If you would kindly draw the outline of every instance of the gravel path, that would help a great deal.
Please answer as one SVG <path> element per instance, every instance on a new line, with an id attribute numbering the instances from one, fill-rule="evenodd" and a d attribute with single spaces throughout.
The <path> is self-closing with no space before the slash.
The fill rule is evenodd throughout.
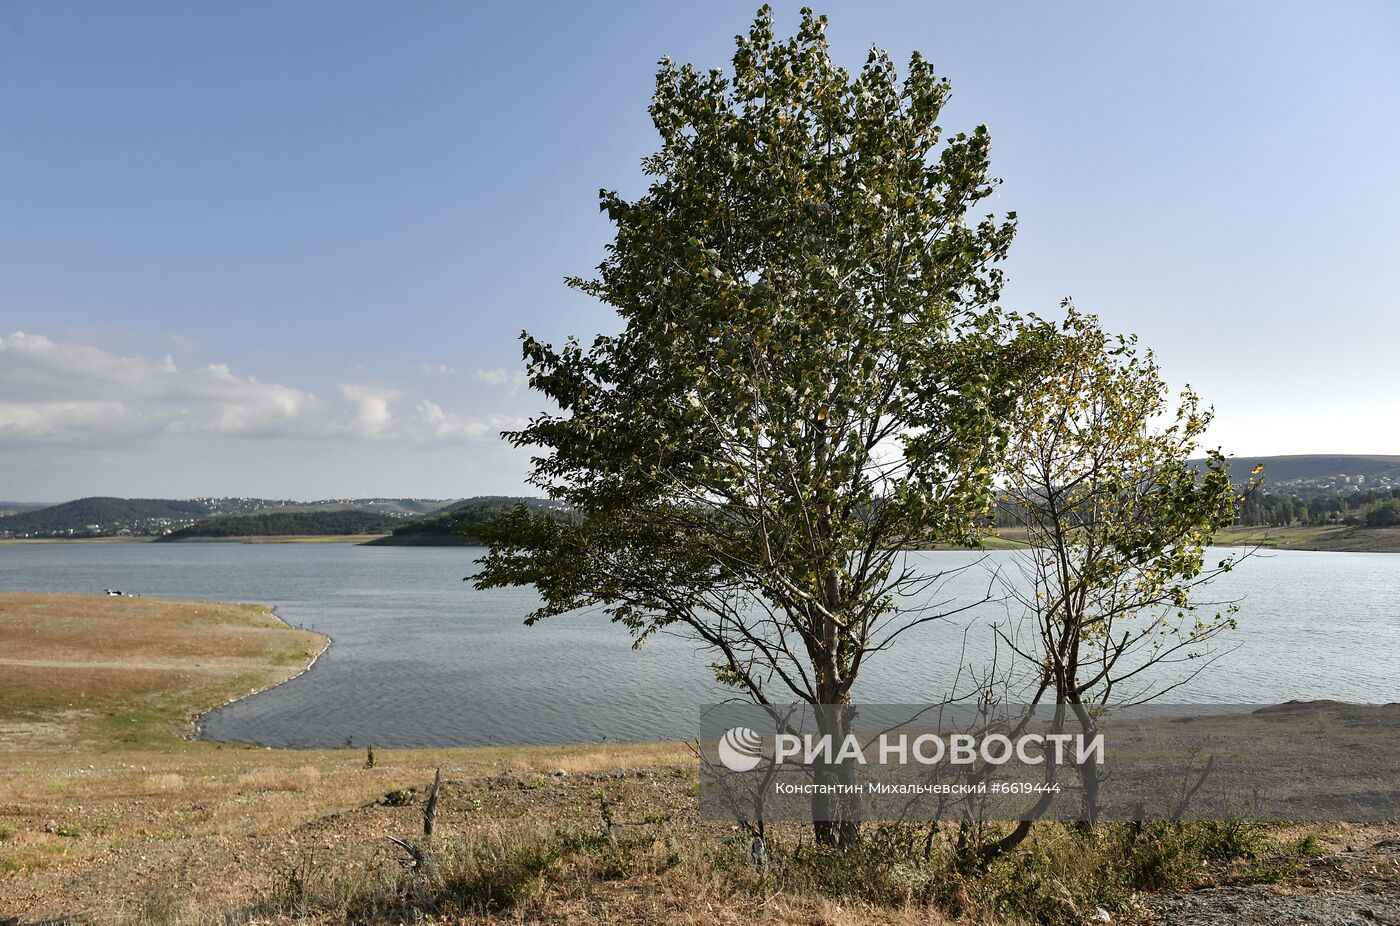
<path id="1" fill-rule="evenodd" d="M 1286 886 L 1264 885 L 1227 886 L 1182 893 L 1156 895 L 1147 904 L 1159 917 L 1158 926 L 1400 926 L 1400 838 L 1385 837 L 1367 845 L 1351 847 L 1346 851 L 1310 860 Z"/>

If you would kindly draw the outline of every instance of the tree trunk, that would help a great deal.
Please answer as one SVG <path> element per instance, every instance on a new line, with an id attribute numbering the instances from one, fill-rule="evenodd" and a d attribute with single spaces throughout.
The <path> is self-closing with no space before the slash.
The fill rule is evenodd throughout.
<path id="1" fill-rule="evenodd" d="M 1099 809 L 1099 769 L 1097 759 L 1092 755 L 1084 761 L 1076 765 L 1081 782 L 1083 807 L 1083 828 L 1087 830 L 1096 823 Z M 1075 700 L 1071 705 L 1080 726 L 1082 735 L 1088 740 L 1098 733 L 1097 724 L 1087 707 L 1082 702 Z"/>
<path id="2" fill-rule="evenodd" d="M 833 756 L 838 751 L 850 729 L 853 716 L 849 692 L 850 679 L 842 679 L 841 632 L 838 616 L 843 610 L 840 563 L 828 546 L 834 535 L 833 514 L 829 499 L 823 488 L 829 476 L 828 417 L 823 412 L 813 423 L 813 457 L 816 492 L 816 528 L 822 545 L 818 549 L 823 560 L 816 569 L 820 577 L 817 646 L 809 650 L 816 672 L 818 704 L 814 705 L 819 736 L 831 736 Z M 818 844 L 848 849 L 860 839 L 860 798 L 852 789 L 858 782 L 856 765 L 851 763 L 820 764 L 812 770 L 818 793 L 828 786 L 840 789 L 835 794 L 813 794 L 812 809 L 814 837 Z"/>
<path id="3" fill-rule="evenodd" d="M 855 763 L 827 763 L 820 761 L 813 766 L 813 781 L 817 788 L 810 801 L 815 841 L 820 845 L 849 849 L 859 841 L 861 832 L 860 817 L 860 797 L 853 789 L 859 784 L 858 767 Z M 830 736 L 833 754 L 838 752 L 852 726 L 853 712 L 847 696 L 836 702 L 814 705 L 818 736 Z M 828 788 L 834 789 L 835 793 L 821 793 Z"/>

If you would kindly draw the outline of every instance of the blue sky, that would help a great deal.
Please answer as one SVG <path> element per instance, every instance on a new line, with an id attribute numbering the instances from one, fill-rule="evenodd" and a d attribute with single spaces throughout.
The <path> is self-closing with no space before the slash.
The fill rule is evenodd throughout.
<path id="1" fill-rule="evenodd" d="M 560 283 L 596 265 L 611 231 L 595 207 L 598 187 L 641 190 L 638 160 L 655 146 L 646 111 L 657 57 L 723 66 L 757 3 L 628 4 L 1 2 L 0 18 L 0 499 L 58 500 L 83 495 L 452 496 L 521 490 L 527 459 L 493 436 L 540 406 L 519 381 L 519 330 L 554 339 L 614 328 L 611 315 Z M 991 127 L 994 172 L 1005 180 L 991 208 L 1020 212 L 1021 230 L 1007 263 L 1007 306 L 1050 313 L 1063 296 L 1156 349 L 1171 382 L 1192 385 L 1218 408 L 1213 438 L 1229 453 L 1400 452 L 1400 220 L 1400 6 L 1387 4 L 999 3 L 827 3 L 834 54 L 854 68 L 875 43 L 904 60 L 917 47 L 954 83 L 948 128 Z M 798 4 L 775 4 L 781 31 L 795 29 Z"/>

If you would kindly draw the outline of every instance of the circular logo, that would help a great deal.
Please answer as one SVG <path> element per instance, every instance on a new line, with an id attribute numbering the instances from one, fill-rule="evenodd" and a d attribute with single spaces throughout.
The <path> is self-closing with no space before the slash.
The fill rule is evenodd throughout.
<path id="1" fill-rule="evenodd" d="M 735 727 L 727 731 L 718 742 L 718 753 L 721 763 L 732 772 L 747 772 L 755 768 L 762 759 L 762 738 L 757 732 L 745 727 Z"/>

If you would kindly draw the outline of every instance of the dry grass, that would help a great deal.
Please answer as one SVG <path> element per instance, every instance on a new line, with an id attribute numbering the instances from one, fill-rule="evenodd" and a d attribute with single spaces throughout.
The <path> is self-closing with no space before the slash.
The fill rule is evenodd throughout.
<path id="1" fill-rule="evenodd" d="M 835 854 L 813 848 L 803 826 L 774 827 L 768 865 L 753 865 L 746 835 L 729 825 L 699 822 L 695 794 L 697 769 L 685 746 L 671 743 L 380 751 L 371 770 L 361 750 L 278 750 L 194 742 L 180 736 L 193 713 L 300 671 L 321 640 L 283 625 L 264 609 L 237 605 L 71 596 L 0 595 L 0 897 L 0 914 L 29 924 L 69 915 L 104 924 L 366 924 L 416 923 L 759 924 L 1083 924 L 1104 904 L 1121 923 L 1141 914 L 1136 891 L 1214 877 L 1275 877 L 1324 840 L 1346 845 L 1369 835 L 1340 825 L 1320 833 L 1199 825 L 1158 827 L 1144 836 L 1109 826 L 1086 836 L 1058 826 L 1040 827 L 1022 854 L 971 874 L 955 853 L 952 829 L 873 828 L 859 853 Z M 414 838 L 421 830 L 422 792 L 440 766 L 445 785 L 427 871 L 406 871 L 387 836 Z"/>
<path id="2" fill-rule="evenodd" d="M 1217 535 L 1214 542 L 1218 545 L 1257 546 L 1274 549 L 1344 552 L 1400 552 L 1400 527 L 1371 527 L 1333 525 L 1325 526 L 1269 527 L 1232 528 Z"/>
<path id="3" fill-rule="evenodd" d="M 1230 527 L 1216 534 L 1212 542 L 1217 546 L 1262 547 L 1268 549 L 1344 552 L 1400 552 L 1400 527 L 1375 528 L 1354 526 L 1330 525 L 1326 526 L 1263 527 Z M 1027 533 L 1023 528 L 1000 528 L 983 542 L 986 549 L 1018 549 L 1027 546 Z"/>
<path id="4" fill-rule="evenodd" d="M 376 769 L 366 770 L 361 750 L 276 750 L 190 741 L 191 718 L 232 698 L 276 683 L 300 671 L 323 646 L 324 637 L 288 627 L 262 606 L 118 597 L 0 593 L 0 836 L 0 915 L 37 916 L 88 910 L 110 918 L 164 890 L 189 895 L 177 872 L 140 868 L 172 851 L 207 858 L 204 877 L 218 887 L 198 902 L 220 896 L 236 907 L 267 888 L 273 873 L 244 866 L 249 845 L 371 804 L 384 793 L 424 783 L 438 765 L 462 778 L 505 773 L 536 780 L 559 768 L 576 773 L 619 766 L 679 762 L 688 754 L 677 744 L 379 751 Z M 127 879 L 120 891 L 103 881 L 107 871 Z"/>
<path id="5" fill-rule="evenodd" d="M 10 593 L 0 595 L 0 724 L 19 729 L 39 723 L 42 745 L 129 746 L 169 741 L 171 732 L 188 730 L 191 717 L 235 696 L 276 683 L 301 670 L 326 642 L 320 635 L 287 627 L 265 607 L 121 597 Z M 57 738 L 51 726 L 59 717 L 64 729 Z"/>

